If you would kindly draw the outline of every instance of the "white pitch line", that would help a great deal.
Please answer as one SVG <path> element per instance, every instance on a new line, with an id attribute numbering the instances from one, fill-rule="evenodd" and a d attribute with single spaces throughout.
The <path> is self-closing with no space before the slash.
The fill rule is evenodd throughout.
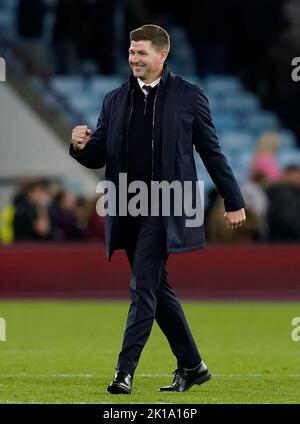
<path id="1" fill-rule="evenodd" d="M 0 404 L 17 404 L 18 402 L 17 401 L 3 400 L 0 399 Z"/>
<path id="2" fill-rule="evenodd" d="M 81 405 L 90 404 L 103 405 L 101 404 L 108 405 L 121 405 L 120 403 L 116 402 L 69 402 L 65 403 L 59 402 L 51 402 L 51 404 L 68 404 Z M 21 403 L 17 401 L 5 400 L 1 400 L 0 398 L 0 404 L 19 404 Z M 33 401 L 30 401 L 26 402 L 22 402 L 22 404 L 48 404 L 47 402 Z M 154 404 L 162 405 L 169 404 L 171 403 L 169 402 L 154 402 Z M 143 402 L 129 402 L 129 404 L 135 404 L 148 405 Z"/>
<path id="3" fill-rule="evenodd" d="M 282 375 L 275 374 L 275 375 L 270 373 L 268 374 L 219 374 L 213 373 L 212 375 L 213 377 L 222 378 L 262 378 L 271 376 L 274 377 L 284 377 L 299 378 L 300 374 L 296 374 Z M 160 374 L 136 374 L 136 376 L 141 377 L 169 377 L 173 375 L 169 374 L 162 373 Z"/>
<path id="4" fill-rule="evenodd" d="M 50 354 L 54 354 L 57 352 L 53 350 L 26 350 L 26 355 L 33 355 Z M 24 355 L 24 350 L 22 349 L 6 349 L 8 350 L 3 350 L 2 354 L 12 355 L 16 355 L 20 354 Z"/>
<path id="5" fill-rule="evenodd" d="M 74 378 L 95 378 L 99 376 L 92 374 L 35 374 L 21 373 L 19 374 L 2 374 L 1 373 L 0 378 L 6 378 L 4 377 L 11 378 L 19 377 L 24 378 Z"/>
<path id="6" fill-rule="evenodd" d="M 21 373 L 19 374 L 1 374 L 0 378 L 100 378 L 100 375 L 96 374 L 37 374 Z M 213 374 L 213 377 L 222 378 L 234 378 L 238 379 L 257 378 L 264 378 L 273 377 L 282 378 L 286 377 L 295 378 L 300 378 L 300 374 L 279 374 L 281 375 L 269 373 L 267 374 Z M 155 377 L 172 377 L 172 374 L 160 373 L 153 373 L 151 374 L 136 374 L 136 377 L 148 377 L 146 378 Z"/>

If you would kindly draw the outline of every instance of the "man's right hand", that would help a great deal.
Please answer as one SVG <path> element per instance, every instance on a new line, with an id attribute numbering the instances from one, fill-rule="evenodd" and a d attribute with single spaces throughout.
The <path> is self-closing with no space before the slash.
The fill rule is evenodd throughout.
<path id="1" fill-rule="evenodd" d="M 85 146 L 89 140 L 91 132 L 91 130 L 86 126 L 88 125 L 78 125 L 73 129 L 71 142 L 75 150 L 82 150 Z"/>

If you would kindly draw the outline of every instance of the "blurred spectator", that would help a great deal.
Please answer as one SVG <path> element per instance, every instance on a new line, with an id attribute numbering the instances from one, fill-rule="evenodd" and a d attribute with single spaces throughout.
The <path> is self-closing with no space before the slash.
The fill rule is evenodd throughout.
<path id="1" fill-rule="evenodd" d="M 91 206 L 91 201 L 85 197 L 81 196 L 77 198 L 76 203 L 76 208 L 75 206 L 74 212 L 76 215 L 77 222 L 78 228 L 80 228 L 84 234 L 84 237 L 87 238 L 88 228 L 90 216 L 92 212 L 91 210 L 92 204 Z"/>
<path id="2" fill-rule="evenodd" d="M 268 236 L 267 216 L 268 206 L 268 198 L 265 190 L 268 185 L 268 182 L 264 174 L 256 173 L 258 174 L 253 175 L 252 180 L 247 182 L 243 188 L 243 193 L 247 207 L 247 216 L 250 214 L 256 217 L 257 221 L 257 239 L 266 240 Z"/>
<path id="3" fill-rule="evenodd" d="M 99 240 L 104 241 L 105 237 L 104 222 L 104 218 L 97 213 L 96 206 L 98 201 L 97 197 L 92 203 L 92 205 L 88 223 L 87 238 L 88 240 L 93 241 Z"/>
<path id="4" fill-rule="evenodd" d="M 27 186 L 32 180 L 28 177 L 20 177 L 19 184 L 16 195 L 15 194 L 14 199 L 1 210 L 0 219 L 0 240 L 2 244 L 11 244 L 14 240 L 15 236 L 14 235 L 14 221 L 17 203 L 21 203 L 26 201 L 25 191 Z"/>
<path id="5" fill-rule="evenodd" d="M 97 213 L 96 206 L 98 199 L 91 199 L 84 197 L 75 198 L 72 194 L 54 183 L 49 190 L 49 182 L 43 179 L 33 180 L 28 177 L 22 177 L 19 182 L 19 186 L 17 191 L 11 202 L 4 207 L 0 212 L 0 243 L 5 244 L 10 244 L 15 241 L 56 241 L 60 242 L 77 241 L 104 241 L 104 218 Z"/>
<path id="6" fill-rule="evenodd" d="M 19 202 L 21 203 L 25 201 L 26 195 L 26 190 L 30 183 L 34 181 L 29 177 L 24 176 L 26 177 L 21 177 L 18 182 L 18 187 L 15 195 L 13 198 L 13 203 L 16 207 Z M 45 182 L 45 186 L 47 186 L 47 182 Z"/>
<path id="7" fill-rule="evenodd" d="M 268 217 L 270 236 L 270 241 L 300 241 L 300 235 L 300 166 L 296 165 L 291 165 L 286 168 L 283 175 L 279 181 L 268 188 L 267 191 L 269 202 Z"/>
<path id="8" fill-rule="evenodd" d="M 53 236 L 56 241 L 70 241 L 83 240 L 85 228 L 81 228 L 78 222 L 76 214 L 76 200 L 72 194 L 64 190 L 60 190 L 55 196 L 53 202 L 50 207 L 50 213 L 53 229 Z"/>
<path id="9" fill-rule="evenodd" d="M 96 206 L 98 198 L 94 199 L 88 199 L 84 197 L 78 197 L 75 212 L 76 212 L 77 222 L 79 227 L 83 232 L 85 240 L 90 241 L 97 241 L 99 240 L 104 241 L 104 221 L 103 217 L 99 216 L 96 210 Z"/>
<path id="10" fill-rule="evenodd" d="M 271 182 L 277 180 L 282 174 L 276 158 L 276 154 L 280 146 L 279 139 L 278 135 L 274 132 L 267 132 L 258 141 L 255 154 L 250 166 L 249 175 L 250 179 L 253 179 L 254 176 L 258 174 L 265 177 L 267 181 Z"/>
<path id="11" fill-rule="evenodd" d="M 0 243 L 5 244 L 10 244 L 13 242 L 14 238 L 14 226 L 15 206 L 12 204 L 7 204 L 0 212 Z"/>
<path id="12" fill-rule="evenodd" d="M 207 216 L 206 223 L 206 237 L 208 242 L 217 243 L 248 243 L 260 239 L 261 225 L 260 219 L 247 207 L 246 212 L 247 220 L 243 226 L 232 231 L 228 230 L 223 218 L 224 214 L 224 200 L 219 196 Z"/>
<path id="13" fill-rule="evenodd" d="M 215 186 L 213 186 L 208 190 L 207 197 L 205 204 L 205 219 L 207 217 L 217 201 L 219 197 L 219 194 Z"/>
<path id="14" fill-rule="evenodd" d="M 28 183 L 24 189 L 23 193 L 18 195 L 15 204 L 14 227 L 14 237 L 15 241 L 46 241 L 52 239 L 52 229 L 48 209 L 49 195 L 47 187 L 44 181 L 40 180 L 41 181 L 33 181 Z"/>

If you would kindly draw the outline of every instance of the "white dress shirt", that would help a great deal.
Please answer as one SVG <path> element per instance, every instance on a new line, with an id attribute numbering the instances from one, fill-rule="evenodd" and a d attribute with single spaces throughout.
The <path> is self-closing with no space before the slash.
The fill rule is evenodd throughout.
<path id="1" fill-rule="evenodd" d="M 160 81 L 161 77 L 160 77 L 154 81 L 153 82 L 149 84 L 145 84 L 140 78 L 137 78 L 139 85 L 145 95 L 148 95 L 148 92 L 145 90 L 143 88 L 144 85 L 150 85 L 153 89 Z"/>

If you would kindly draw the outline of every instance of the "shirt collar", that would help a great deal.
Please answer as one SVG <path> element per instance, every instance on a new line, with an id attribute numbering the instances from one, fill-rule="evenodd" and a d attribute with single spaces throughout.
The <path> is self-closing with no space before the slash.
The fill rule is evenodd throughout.
<path id="1" fill-rule="evenodd" d="M 145 85 L 150 85 L 153 89 L 160 81 L 161 77 L 160 77 L 154 81 L 150 84 L 147 84 Z M 144 93 L 143 87 L 145 84 L 140 78 L 137 78 L 138 83 L 140 87 L 143 91 Z"/>

